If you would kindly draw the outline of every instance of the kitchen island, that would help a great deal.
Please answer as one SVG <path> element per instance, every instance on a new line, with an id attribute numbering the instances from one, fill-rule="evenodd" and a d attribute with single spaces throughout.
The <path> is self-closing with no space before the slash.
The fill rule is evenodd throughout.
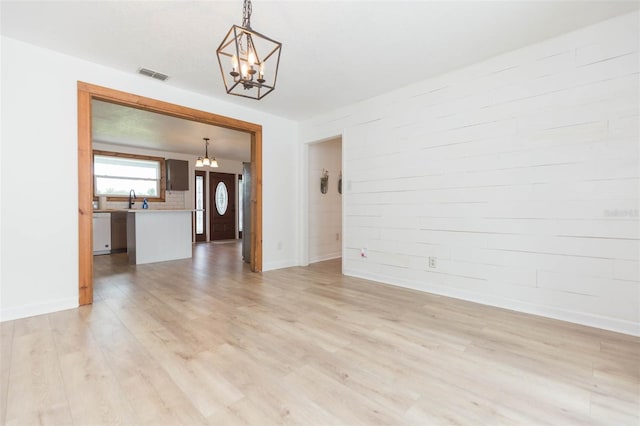
<path id="1" fill-rule="evenodd" d="M 137 209 L 135 210 L 127 210 L 127 251 L 130 264 L 142 264 L 188 258 L 192 257 L 192 210 L 163 210 Z"/>

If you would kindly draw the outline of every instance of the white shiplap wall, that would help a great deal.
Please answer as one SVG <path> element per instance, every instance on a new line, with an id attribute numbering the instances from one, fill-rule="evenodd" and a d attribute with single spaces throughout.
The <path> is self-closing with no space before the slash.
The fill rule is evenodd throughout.
<path id="1" fill-rule="evenodd" d="M 564 35 L 310 120 L 301 125 L 302 143 L 342 134 L 345 187 L 344 273 L 351 275 L 639 335 L 640 297 L 638 204 L 639 200 L 639 58 L 638 54 L 639 16 L 636 12 Z M 428 256 L 437 257 L 437 268 L 428 268 Z M 360 248 L 368 248 L 368 258 L 360 258 Z"/>

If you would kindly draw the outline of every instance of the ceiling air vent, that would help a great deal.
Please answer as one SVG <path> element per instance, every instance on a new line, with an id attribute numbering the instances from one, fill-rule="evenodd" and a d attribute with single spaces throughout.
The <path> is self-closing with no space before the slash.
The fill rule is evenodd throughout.
<path id="1" fill-rule="evenodd" d="M 169 77 L 168 75 L 155 71 L 145 68 L 138 68 L 138 73 L 143 75 L 163 81 L 167 80 Z"/>

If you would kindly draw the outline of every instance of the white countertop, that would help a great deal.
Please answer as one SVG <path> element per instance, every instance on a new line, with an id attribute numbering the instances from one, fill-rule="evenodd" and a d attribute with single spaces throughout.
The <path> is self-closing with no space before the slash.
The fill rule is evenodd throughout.
<path id="1" fill-rule="evenodd" d="M 128 210 L 124 210 L 127 212 L 132 213 L 162 213 L 183 212 L 193 212 L 196 210 L 190 209 L 152 209 L 132 209 Z"/>
<path id="2" fill-rule="evenodd" d="M 109 209 L 105 210 L 95 209 L 92 211 L 95 213 L 116 213 L 120 212 L 125 213 L 129 212 L 136 213 L 147 213 L 154 212 L 152 213 L 161 212 L 192 212 L 196 210 L 190 209 L 127 209 Z"/>

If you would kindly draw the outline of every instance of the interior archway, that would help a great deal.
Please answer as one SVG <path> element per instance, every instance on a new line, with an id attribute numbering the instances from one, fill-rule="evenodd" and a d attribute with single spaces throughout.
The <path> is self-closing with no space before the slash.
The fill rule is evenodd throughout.
<path id="1" fill-rule="evenodd" d="M 252 189 L 250 197 L 251 201 L 251 234 L 250 243 L 251 249 L 250 264 L 252 272 L 262 271 L 262 126 L 256 124 L 186 107 L 82 82 L 78 82 L 78 209 L 79 243 L 79 305 L 91 304 L 93 300 L 93 254 L 92 250 L 93 232 L 92 225 L 93 203 L 92 145 L 91 116 L 92 100 L 95 99 L 185 119 L 246 132 L 251 135 L 251 169 Z"/>

